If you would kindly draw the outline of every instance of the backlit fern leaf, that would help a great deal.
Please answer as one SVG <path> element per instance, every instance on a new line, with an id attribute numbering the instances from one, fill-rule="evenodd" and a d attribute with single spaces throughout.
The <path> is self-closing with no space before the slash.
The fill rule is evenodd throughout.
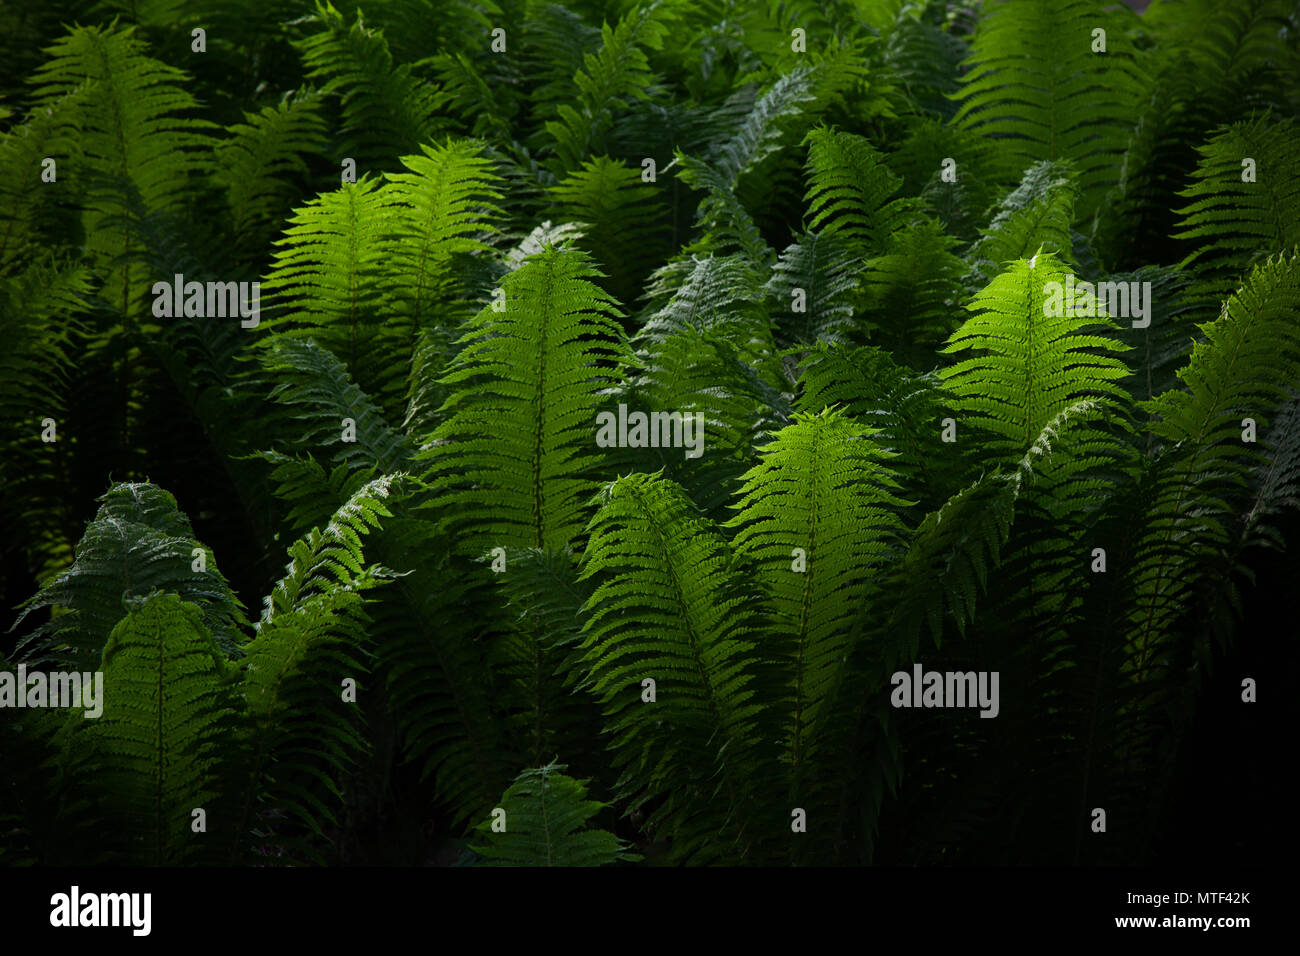
<path id="1" fill-rule="evenodd" d="M 754 823 L 766 810 L 753 801 L 763 737 L 759 724 L 761 707 L 755 696 L 752 650 L 756 621 L 747 607 L 751 599 L 732 564 L 729 547 L 711 522 L 703 521 L 678 486 L 657 476 L 633 475 L 613 481 L 603 492 L 583 560 L 583 576 L 599 583 L 587 606 L 585 650 L 591 688 L 605 708 L 613 764 L 621 770 L 616 798 L 632 799 L 631 809 L 650 803 L 647 827 L 673 834 L 672 853 L 677 860 L 745 859 L 751 843 L 764 834 Z M 646 678 L 656 681 L 656 704 L 642 703 Z"/>
<path id="2" fill-rule="evenodd" d="M 1239 507 L 1244 520 L 1252 503 L 1243 494 L 1249 469 L 1259 456 L 1242 438 L 1243 418 L 1249 417 L 1266 429 L 1268 414 L 1284 401 L 1300 376 L 1300 327 L 1295 306 L 1300 300 L 1300 258 L 1293 253 L 1257 265 L 1241 288 L 1228 300 L 1218 320 L 1203 327 L 1207 341 L 1195 344 L 1186 367 L 1178 373 L 1183 385 L 1139 406 L 1156 416 L 1149 429 L 1165 443 L 1159 471 L 1153 476 L 1155 493 L 1142 536 L 1135 549 L 1130 598 L 1123 611 L 1123 627 L 1137 675 L 1156 663 L 1164 636 L 1196 592 L 1197 582 L 1204 579 L 1204 562 L 1225 547 L 1236 530 L 1229 530 L 1226 519 Z"/>
<path id="3" fill-rule="evenodd" d="M 976 296 L 969 307 L 972 313 L 942 351 L 947 355 L 979 348 L 982 356 L 963 360 L 940 371 L 947 389 L 954 397 L 954 408 L 962 414 L 960 421 L 993 436 L 987 443 L 993 460 L 1018 461 L 1055 417 L 1082 397 L 1114 402 L 1128 396 L 1114 381 L 1128 376 L 1129 368 L 1112 354 L 1129 349 L 1116 337 L 1086 332 L 1093 327 L 1114 330 L 1112 319 L 1072 313 L 1097 310 L 1062 301 L 1066 272 L 1053 255 L 1042 253 L 1029 260 L 1018 260 Z M 1048 283 L 1058 283 L 1056 309 L 1049 299 Z"/>
<path id="4" fill-rule="evenodd" d="M 452 525 L 474 534 L 461 542 L 467 552 L 479 554 L 494 546 L 564 548 L 586 525 L 585 507 L 596 486 L 589 470 L 598 460 L 594 431 L 600 391 L 610 377 L 600 366 L 613 357 L 621 341 L 617 303 L 590 280 L 598 274 L 584 251 L 548 248 L 503 279 L 504 312 L 489 306 L 471 321 L 459 359 L 442 381 L 453 390 L 445 409 L 449 417 L 432 435 L 430 479 L 442 491 L 441 502 Z"/>
<path id="5" fill-rule="evenodd" d="M 895 511 L 910 504 L 898 497 L 899 485 L 889 459 L 893 456 L 873 442 L 871 431 L 832 409 L 816 415 L 798 416 L 764 447 L 759 464 L 744 474 L 730 525 L 737 528 L 732 544 L 739 555 L 750 557 L 769 597 L 771 639 L 764 656 L 777 662 L 782 681 L 782 759 L 789 764 L 790 796 L 796 806 L 804 806 L 816 788 L 819 747 L 830 735 L 825 725 L 847 667 L 873 579 L 897 548 L 904 528 Z"/>
<path id="6" fill-rule="evenodd" d="M 561 102 L 557 107 L 558 118 L 547 122 L 545 128 L 554 139 L 559 173 L 576 169 L 587 156 L 602 151 L 616 111 L 627 108 L 632 100 L 644 100 L 653 78 L 645 51 L 661 49 L 675 11 L 671 5 L 652 2 L 635 6 L 623 16 L 616 27 L 602 26 L 599 52 L 585 55 L 582 69 L 574 75 L 575 103 Z"/>

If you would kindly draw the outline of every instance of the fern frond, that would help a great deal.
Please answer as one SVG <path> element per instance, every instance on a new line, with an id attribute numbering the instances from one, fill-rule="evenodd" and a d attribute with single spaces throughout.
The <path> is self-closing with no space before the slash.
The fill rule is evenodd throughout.
<path id="1" fill-rule="evenodd" d="M 243 607 L 216 566 L 214 555 L 194 538 L 188 518 L 179 510 L 173 496 L 155 485 L 142 483 L 115 485 L 100 499 L 103 503 L 78 544 L 73 565 L 47 583 L 23 605 L 15 629 L 34 611 L 47 607 L 63 610 L 24 638 L 19 647 L 33 646 L 28 658 L 38 660 L 49 656 L 84 665 L 87 655 L 97 658 L 113 626 L 127 613 L 129 602 L 159 591 L 171 592 L 203 611 L 203 626 L 227 653 L 234 653 L 245 640 Z M 194 566 L 200 562 L 194 551 L 202 551 L 202 570 Z"/>
<path id="2" fill-rule="evenodd" d="M 601 494 L 602 504 L 590 526 L 582 576 L 600 582 L 587 605 L 584 644 L 591 688 L 606 710 L 613 764 L 621 770 L 616 799 L 635 797 L 631 809 L 652 802 L 646 826 L 672 834 L 671 851 L 675 859 L 746 858 L 751 843 L 767 832 L 754 822 L 765 810 L 753 800 L 762 736 L 752 657 L 756 626 L 742 578 L 734 571 L 727 544 L 711 523 L 701 520 L 681 489 L 658 476 L 633 475 L 613 481 Z M 655 681 L 656 703 L 642 703 L 646 679 Z"/>
<path id="3" fill-rule="evenodd" d="M 807 228 L 835 236 L 842 236 L 858 248 L 877 252 L 883 250 L 889 237 L 913 217 L 918 207 L 914 199 L 892 198 L 903 182 L 888 169 L 882 154 L 864 137 L 821 127 L 809 132 L 804 142 L 808 145 L 807 174 L 809 182 L 807 196 L 809 218 Z"/>
<path id="4" fill-rule="evenodd" d="M 409 64 L 395 64 L 383 32 L 367 27 L 359 9 L 351 26 L 331 3 L 317 1 L 315 13 L 304 21 L 319 24 L 319 31 L 296 42 L 309 78 L 323 83 L 321 94 L 341 98 L 345 155 L 356 159 L 359 174 L 374 171 L 392 162 L 399 155 L 415 152 L 440 130 L 439 113 L 447 97 L 440 89 L 414 75 Z"/>
<path id="5" fill-rule="evenodd" d="M 543 767 L 523 771 L 501 797 L 498 808 L 505 814 L 479 824 L 476 828 L 481 843 L 473 849 L 485 858 L 487 866 L 599 866 L 641 859 L 630 852 L 612 832 L 587 828 L 592 818 L 607 805 L 587 798 L 586 783 L 564 775 L 567 765 L 551 763 Z M 499 819 L 504 828 L 498 831 L 494 825 Z"/>
<path id="6" fill-rule="evenodd" d="M 840 340 L 853 328 L 855 296 L 865 265 L 848 243 L 832 235 L 806 231 L 781 253 L 766 284 L 772 303 L 772 314 L 777 317 L 777 330 L 783 345 Z M 803 306 L 801 311 L 795 311 L 795 304 Z"/>
<path id="7" fill-rule="evenodd" d="M 1078 166 L 1082 216 L 1091 217 L 1102 207 L 1106 193 L 1118 183 L 1117 174 L 1146 82 L 1136 54 L 1126 36 L 1122 15 L 1092 0 L 1000 0 L 983 6 L 953 122 L 996 141 L 1005 179 L 1013 180 L 1036 161 L 1069 159 Z M 1104 30 L 1105 52 L 1092 52 L 1098 37 L 1093 30 Z"/>
<path id="8" fill-rule="evenodd" d="M 737 529 L 732 543 L 738 555 L 750 558 L 769 598 L 771 628 L 777 639 L 767 646 L 765 657 L 778 663 L 782 680 L 783 759 L 790 764 L 791 799 L 801 807 L 816 783 L 808 770 L 816 766 L 826 718 L 841 684 L 872 579 L 902 541 L 903 524 L 896 511 L 911 504 L 898 496 L 900 487 L 888 453 L 872 440 L 873 431 L 828 408 L 818 415 L 798 416 L 763 448 L 760 463 L 745 474 L 734 507 L 738 513 L 726 524 Z"/>
<path id="9" fill-rule="evenodd" d="M 104 795 L 100 810 L 123 829 L 129 862 L 149 865 L 174 864 L 211 856 L 211 841 L 191 831 L 192 811 L 198 807 L 211 814 L 216 832 L 223 830 L 219 806 L 224 761 L 231 759 L 223 747 L 234 727 L 229 675 L 223 656 L 204 622 L 205 614 L 199 607 L 173 594 L 160 593 L 141 599 L 112 630 L 103 649 L 103 713 L 75 729 L 73 754 L 89 750 L 99 763 L 97 774 L 84 764 L 79 769 L 83 784 L 94 786 Z"/>
<path id="10" fill-rule="evenodd" d="M 1300 257 L 1293 253 L 1256 266 L 1243 286 L 1228 300 L 1219 319 L 1203 327 L 1207 341 L 1195 344 L 1186 367 L 1178 372 L 1183 385 L 1139 406 L 1156 416 L 1149 429 L 1166 443 L 1154 476 L 1154 499 L 1142 537 L 1135 548 L 1131 593 L 1120 620 L 1137 675 L 1159 662 L 1162 638 L 1191 601 L 1206 571 L 1204 563 L 1228 544 L 1231 533 L 1225 521 L 1238 506 L 1244 519 L 1251 504 L 1242 494 L 1249 468 L 1259 457 L 1242 438 L 1243 418 L 1250 417 L 1266 429 L 1268 414 L 1285 400 L 1300 375 L 1300 324 L 1296 320 L 1296 304 L 1300 299 Z"/>
<path id="11" fill-rule="evenodd" d="M 976 349 L 984 350 L 982 357 L 963 360 L 940 371 L 946 388 L 954 396 L 953 407 L 963 415 L 960 421 L 992 435 L 987 445 L 995 458 L 1017 461 L 1058 414 L 1083 397 L 1118 403 L 1128 396 L 1115 382 L 1130 375 L 1128 367 L 1114 354 L 1129 350 L 1117 337 L 1085 332 L 1094 326 L 1113 332 L 1116 324 L 1105 315 L 1090 317 L 1085 313 L 1098 311 L 1094 298 L 1076 296 L 1075 304 L 1063 302 L 1066 271 L 1053 254 L 1041 253 L 1029 260 L 1018 260 L 974 298 L 969 307 L 973 315 L 953 335 L 942 353 L 951 354 Z M 1048 291 L 1048 283 L 1057 284 L 1055 309 Z"/>
<path id="12" fill-rule="evenodd" d="M 865 338 L 886 340 L 899 358 L 916 367 L 931 367 L 933 353 L 958 322 L 958 305 L 963 296 L 960 280 L 967 267 L 951 250 L 958 245 L 958 240 L 946 234 L 937 221 L 922 218 L 891 236 L 883 254 L 866 260 L 863 281 L 865 303 Z"/>
<path id="13" fill-rule="evenodd" d="M 294 444 L 313 448 L 336 447 L 332 459 L 364 474 L 366 479 L 403 470 L 414 453 L 405 435 L 388 424 L 379 408 L 349 377 L 341 361 L 312 340 L 282 338 L 273 343 L 263 361 L 266 374 L 277 383 L 271 391 L 270 398 L 290 409 L 298 430 Z M 354 427 L 344 436 L 345 420 L 350 420 Z"/>
<path id="14" fill-rule="evenodd" d="M 1197 241 L 1197 247 L 1181 264 L 1194 269 L 1201 277 L 1197 290 L 1219 302 L 1241 281 L 1254 264 L 1300 244 L 1300 162 L 1294 146 L 1300 138 L 1300 129 L 1292 119 L 1266 116 L 1247 122 L 1237 123 L 1217 135 L 1197 151 L 1201 154 L 1191 185 L 1178 194 L 1192 202 L 1177 211 L 1183 217 L 1173 238 Z M 1256 163 L 1254 181 L 1245 183 L 1247 158 Z"/>
<path id="15" fill-rule="evenodd" d="M 443 492 L 441 502 L 453 526 L 473 535 L 460 543 L 470 553 L 480 554 L 494 546 L 562 548 L 583 530 L 585 506 L 595 486 L 588 472 L 599 458 L 594 434 L 600 391 L 610 379 L 600 367 L 614 356 L 621 340 L 617 303 L 590 280 L 598 274 L 584 251 L 548 248 L 502 280 L 506 309 L 498 314 L 490 305 L 472 320 L 455 367 L 442 380 L 454 390 L 445 407 L 449 418 L 432 434 L 430 483 Z"/>
<path id="16" fill-rule="evenodd" d="M 920 374 L 898 364 L 886 351 L 872 347 L 851 347 L 841 344 L 819 343 L 801 358 L 799 408 L 805 415 L 830 406 L 841 406 L 850 418 L 875 430 L 874 441 L 897 454 L 890 466 L 905 477 L 904 488 L 935 508 L 952 493 L 953 456 L 945 455 L 942 433 L 945 400 L 937 374 Z"/>
<path id="17" fill-rule="evenodd" d="M 259 808 L 287 816 L 318 837 L 338 822 L 333 809 L 342 799 L 337 780 L 368 746 L 359 732 L 359 708 L 344 701 L 340 681 L 351 678 L 362 693 L 369 673 L 364 592 L 380 582 L 380 568 L 363 566 L 362 538 L 378 527 L 381 518 L 392 516 L 385 502 L 395 491 L 393 477 L 370 481 L 347 500 L 324 528 L 316 528 L 290 546 L 286 572 L 266 599 L 262 617 L 240 663 L 240 688 L 247 716 L 241 824 L 235 831 L 239 841 L 247 840 L 247 829 Z M 233 848 L 237 859 L 248 849 L 240 843 Z"/>
<path id="18" fill-rule="evenodd" d="M 1256 469 L 1252 479 L 1255 490 L 1254 499 L 1244 519 L 1243 542 L 1255 542 L 1284 551 L 1286 541 L 1278 530 L 1265 522 L 1269 518 L 1289 510 L 1300 508 L 1300 396 L 1293 390 L 1290 396 L 1272 417 L 1272 425 L 1266 436 L 1266 460 Z"/>
<path id="19" fill-rule="evenodd" d="M 502 198 L 500 178 L 482 153 L 482 144 L 471 140 L 450 140 L 436 146 L 422 145 L 421 154 L 401 157 L 405 171 L 386 174 L 385 201 L 391 212 L 390 286 L 396 299 L 426 328 L 436 318 L 444 322 L 466 303 L 467 293 L 452 273 L 452 258 L 490 251 L 484 240 L 497 230 L 489 223 L 503 213 L 496 203 Z"/>

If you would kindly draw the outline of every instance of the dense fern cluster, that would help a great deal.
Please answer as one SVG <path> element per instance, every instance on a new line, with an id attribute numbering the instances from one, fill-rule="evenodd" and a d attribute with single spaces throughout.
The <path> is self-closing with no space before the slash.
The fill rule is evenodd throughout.
<path id="1" fill-rule="evenodd" d="M 0 588 L 15 612 L 0 670 L 103 672 L 103 716 L 51 708 L 0 709 L 0 861 L 215 863 L 443 859 L 497 864 L 995 862 L 1115 862 L 1148 859 L 1182 739 L 1216 654 L 1235 643 L 1252 573 L 1284 554 L 1300 496 L 1300 16 L 1287 0 L 1157 0 L 1142 14 L 1098 0 L 573 0 L 171 0 L 82 3 L 42 0 L 0 11 L 0 523 Z M 914 666 L 1000 674 L 1000 713 L 891 707 L 891 675 Z M 156 306 L 175 278 L 259 286 L 255 318 Z M 1141 323 L 1090 292 L 1053 311 L 1048 288 L 1078 281 L 1149 288 Z M 1111 814 L 1104 840 L 1089 830 L 1094 807 Z M 620 421 L 620 441 L 598 440 L 602 421 Z"/>

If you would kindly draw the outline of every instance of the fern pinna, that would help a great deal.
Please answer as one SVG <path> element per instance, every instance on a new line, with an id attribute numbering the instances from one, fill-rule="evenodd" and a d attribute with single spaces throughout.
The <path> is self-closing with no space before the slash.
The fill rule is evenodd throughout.
<path id="1" fill-rule="evenodd" d="M 1201 790 L 1208 712 L 1250 715 L 1266 620 L 1295 581 L 1300 479 L 1300 199 L 1296 163 L 1300 20 L 1288 0 L 1154 2 L 1142 13 L 1101 0 L 527 3 L 499 0 L 70 4 L 0 8 L 0 585 L 13 612 L 0 654 L 0 858 L 8 863 L 281 864 L 386 862 L 557 866 L 1145 862 L 1167 859 Z M 1000 701 L 977 709 L 898 692 L 913 673 L 999 677 Z M 250 316 L 158 296 L 190 282 L 257 293 Z M 56 705 L 74 675 L 103 683 L 102 714 Z M 1245 853 L 1219 831 L 1199 834 L 1225 860 Z"/>

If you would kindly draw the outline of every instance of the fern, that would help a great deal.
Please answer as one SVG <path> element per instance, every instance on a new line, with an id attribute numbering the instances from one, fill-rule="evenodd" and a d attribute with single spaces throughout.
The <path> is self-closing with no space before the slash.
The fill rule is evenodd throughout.
<path id="1" fill-rule="evenodd" d="M 894 510 L 909 504 L 897 496 L 899 485 L 889 465 L 889 455 L 871 441 L 871 431 L 828 409 L 818 416 L 797 417 L 764 448 L 761 463 L 744 475 L 731 525 L 738 527 L 732 545 L 741 557 L 751 557 L 771 602 L 771 626 L 774 639 L 765 656 L 778 661 L 783 677 L 783 760 L 790 764 L 791 800 L 803 807 L 816 778 L 809 769 L 817 766 L 818 742 L 826 738 L 825 723 L 842 680 L 873 577 L 896 547 L 904 527 Z"/>
<path id="2" fill-rule="evenodd" d="M 321 151 L 325 140 L 325 123 L 320 114 L 320 98 L 314 91 L 308 90 L 296 96 L 287 94 L 277 106 L 269 106 L 257 113 L 245 113 L 245 122 L 227 128 L 228 137 L 219 156 L 220 165 L 215 178 L 225 189 L 236 233 L 243 236 L 253 235 L 248 242 L 250 247 L 261 246 L 251 238 L 265 240 L 267 232 L 289 209 L 297 195 L 292 177 L 303 177 L 310 171 L 305 157 Z"/>
<path id="3" fill-rule="evenodd" d="M 1240 493 L 1254 455 L 1242 441 L 1242 418 L 1249 415 L 1266 428 L 1268 411 L 1278 406 L 1296 380 L 1300 355 L 1295 319 L 1296 284 L 1300 279 L 1300 258 L 1278 257 L 1256 267 L 1242 288 L 1227 301 L 1221 318 L 1204 327 L 1206 342 L 1195 344 L 1186 367 L 1178 373 L 1183 385 L 1140 405 L 1158 418 L 1149 427 L 1165 444 L 1169 461 L 1160 478 L 1141 542 L 1136 546 L 1131 598 L 1122 617 L 1127 646 L 1133 646 L 1138 676 L 1153 662 L 1162 636 L 1185 607 L 1200 575 L 1192 571 L 1230 539 L 1225 520 L 1230 512 L 1229 500 Z"/>
<path id="4" fill-rule="evenodd" d="M 84 664 L 87 655 L 98 657 L 112 629 L 128 611 L 127 601 L 142 599 L 156 591 L 167 591 L 202 609 L 204 630 L 228 653 L 244 642 L 242 606 L 216 566 L 214 556 L 193 538 L 189 521 L 170 494 L 151 484 L 119 484 L 104 495 L 95 519 L 87 525 L 71 567 L 52 579 L 24 604 L 15 628 L 32 612 L 46 607 L 63 609 L 24 638 L 22 646 L 31 646 L 30 659 L 39 660 L 51 655 L 72 665 Z"/>
<path id="5" fill-rule="evenodd" d="M 1069 167 L 1061 163 L 1041 162 L 1027 169 L 1021 183 L 1000 202 L 995 216 L 967 254 L 974 261 L 968 281 L 980 288 L 991 280 L 1012 260 L 1029 258 L 1040 248 L 1059 257 L 1068 264 L 1074 259 L 1070 230 L 1074 215 L 1077 190 Z"/>
<path id="6" fill-rule="evenodd" d="M 1080 398 L 1095 397 L 1102 401 L 1117 400 L 1127 395 L 1114 383 L 1130 374 L 1128 368 L 1114 354 L 1128 349 L 1116 339 L 1083 331 L 1090 327 L 1115 328 L 1109 318 L 1070 314 L 1087 308 L 1062 302 L 1060 309 L 1049 309 L 1047 283 L 1065 284 L 1066 273 L 1054 256 L 1045 253 L 1015 263 L 974 298 L 970 306 L 972 314 L 942 350 L 946 355 L 974 349 L 984 350 L 980 357 L 968 358 L 940 371 L 962 421 L 990 434 L 987 446 L 993 457 L 1014 460 L 1030 448 L 1050 421 Z"/>
<path id="7" fill-rule="evenodd" d="M 475 848 L 489 866 L 598 866 L 639 859 L 637 855 L 629 853 L 615 835 L 607 831 L 586 828 L 592 817 L 606 805 L 587 798 L 585 783 L 564 775 L 567 765 L 551 763 L 543 767 L 523 771 L 502 796 L 499 807 L 503 813 L 504 830 L 496 830 L 491 820 L 476 827 L 483 845 Z"/>
<path id="8" fill-rule="evenodd" d="M 751 653 L 757 623 L 745 608 L 744 584 L 732 568 L 726 543 L 711 525 L 699 519 L 680 488 L 657 476 L 633 475 L 618 479 L 601 494 L 602 504 L 591 524 L 581 575 L 599 582 L 587 606 L 584 645 L 591 686 L 606 711 L 613 765 L 621 770 L 616 799 L 632 799 L 631 809 L 653 802 L 645 826 L 673 834 L 672 854 L 676 859 L 745 858 L 751 842 L 761 837 L 751 822 L 761 807 L 752 803 L 762 736 Z M 656 682 L 656 704 L 642 703 L 647 678 Z"/>
<path id="9" fill-rule="evenodd" d="M 442 381 L 457 387 L 446 404 L 447 420 L 433 433 L 429 475 L 434 487 L 443 491 L 442 507 L 456 510 L 450 521 L 463 532 L 473 528 L 473 538 L 462 538 L 463 547 L 476 554 L 494 547 L 562 547 L 578 535 L 585 523 L 584 508 L 595 486 L 588 474 L 596 460 L 594 434 L 600 390 L 608 377 L 599 366 L 613 356 L 620 340 L 616 302 L 590 281 L 598 274 L 583 251 L 549 249 L 530 259 L 503 280 L 505 311 L 486 308 L 471 322 L 455 367 Z"/>
<path id="10" fill-rule="evenodd" d="M 1014 179 L 1034 162 L 1068 159 L 1078 165 L 1083 217 L 1098 213 L 1107 192 L 1116 185 L 1115 171 L 1126 148 L 1134 114 L 1146 82 L 1132 49 L 1126 44 L 1122 15 L 1103 10 L 1094 0 L 1004 0 L 984 6 L 973 43 L 954 122 L 965 129 L 996 138 L 1004 178 Z M 1093 52 L 1097 28 L 1105 31 L 1105 53 Z"/>
<path id="11" fill-rule="evenodd" d="M 807 194 L 809 213 L 808 228 L 836 236 L 843 236 L 858 248 L 875 251 L 883 250 L 887 238 L 905 225 L 915 212 L 915 203 L 905 198 L 892 198 L 902 183 L 886 166 L 880 153 L 864 138 L 848 133 L 834 131 L 823 127 L 811 131 L 807 136 L 809 186 Z"/>
<path id="12" fill-rule="evenodd" d="M 145 597 L 114 627 L 103 650 L 103 713 L 98 719 L 82 723 L 70 753 L 90 749 L 105 765 L 92 784 L 107 796 L 105 810 L 125 832 L 129 858 L 136 863 L 173 864 L 210 853 L 203 838 L 192 833 L 192 807 L 217 814 L 212 801 L 220 795 L 221 745 L 231 731 L 233 714 L 229 676 L 223 657 L 205 624 L 203 610 L 171 593 Z"/>
<path id="13" fill-rule="evenodd" d="M 1266 116 L 1250 122 L 1234 124 L 1199 149 L 1201 157 L 1194 175 L 1195 181 L 1179 194 L 1192 202 L 1178 211 L 1183 217 L 1174 238 L 1197 241 L 1197 247 L 1181 264 L 1194 268 L 1201 278 L 1196 290 L 1220 300 L 1230 292 L 1256 262 L 1268 256 L 1283 252 L 1300 242 L 1300 165 L 1293 148 L 1300 131 L 1289 117 L 1276 120 Z M 1246 158 L 1255 160 L 1258 178 L 1253 182 L 1244 182 Z"/>
<path id="14" fill-rule="evenodd" d="M 642 182 L 642 173 L 603 156 L 586 162 L 550 189 L 554 201 L 553 218 L 577 224 L 585 234 L 579 244 L 593 255 L 609 278 L 609 290 L 622 301 L 630 300 L 636 295 L 646 274 L 657 259 L 666 254 L 661 226 L 663 210 L 653 185 Z"/>
<path id="15" fill-rule="evenodd" d="M 561 103 L 557 109 L 557 119 L 546 122 L 545 129 L 554 140 L 557 161 L 556 172 L 561 173 L 576 169 L 587 156 L 601 152 L 615 111 L 628 107 L 630 99 L 644 100 L 651 76 L 645 50 L 659 50 L 672 21 L 673 7 L 654 2 L 630 10 L 613 29 L 607 24 L 602 26 L 600 51 L 584 56 L 583 68 L 573 76 L 576 104 Z"/>
<path id="16" fill-rule="evenodd" d="M 393 516 L 385 502 L 396 489 L 388 477 L 367 483 L 346 501 L 324 528 L 316 528 L 290 546 L 287 572 L 267 597 L 262 617 L 239 665 L 242 696 L 247 715 L 243 757 L 246 775 L 243 808 L 235 831 L 235 859 L 249 852 L 244 844 L 255 808 L 286 815 L 318 837 L 339 821 L 329 806 L 343 800 L 336 781 L 367 746 L 359 731 L 356 710 L 341 697 L 339 674 L 362 685 L 369 672 L 365 634 L 369 620 L 363 609 L 364 592 L 381 582 L 382 568 L 363 566 L 362 538 L 378 527 L 380 518 Z"/>
<path id="17" fill-rule="evenodd" d="M 447 97 L 441 90 L 415 76 L 408 64 L 395 64 L 382 31 L 368 28 L 359 10 L 352 25 L 328 2 L 318 3 L 310 21 L 319 25 L 319 31 L 297 43 L 309 78 L 322 82 L 321 94 L 340 97 L 346 153 L 356 160 L 359 173 L 388 163 L 399 154 L 414 152 L 433 137 L 440 127 L 437 116 Z"/>

